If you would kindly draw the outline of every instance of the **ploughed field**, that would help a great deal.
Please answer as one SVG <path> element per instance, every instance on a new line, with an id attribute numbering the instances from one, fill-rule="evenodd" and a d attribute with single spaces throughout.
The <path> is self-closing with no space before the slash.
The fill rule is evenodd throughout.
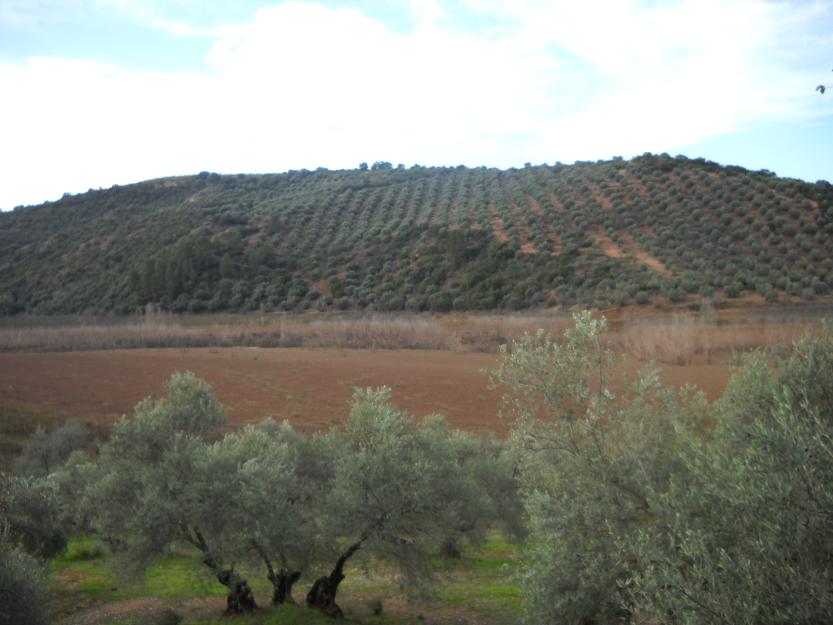
<path id="1" fill-rule="evenodd" d="M 48 427 L 51 422 L 74 418 L 106 429 L 121 415 L 130 413 L 140 399 L 164 394 L 164 385 L 174 371 L 190 371 L 210 382 L 234 425 L 255 422 L 269 416 L 306 430 L 324 430 L 346 418 L 354 388 L 385 385 L 392 389 L 395 404 L 418 417 L 439 412 L 456 428 L 504 435 L 512 423 L 499 417 L 502 390 L 490 388 L 487 372 L 498 365 L 497 347 L 540 327 L 558 337 L 573 323 L 568 314 L 553 315 L 332 318 L 252 316 L 209 318 L 148 317 L 117 323 L 24 321 L 0 325 L 0 459 L 17 454 L 38 422 Z M 833 314 L 829 305 L 797 308 L 741 308 L 703 313 L 608 310 L 610 328 L 605 337 L 620 356 L 620 374 L 612 383 L 612 392 L 622 392 L 622 378 L 631 379 L 645 362 L 654 361 L 660 369 L 662 382 L 670 386 L 695 385 L 713 401 L 723 393 L 730 374 L 733 355 L 754 348 L 789 344 Z"/>
<path id="2" fill-rule="evenodd" d="M 294 426 L 309 430 L 325 429 L 344 420 L 354 388 L 385 385 L 391 387 L 395 404 L 417 416 L 439 412 L 454 426 L 474 432 L 505 432 L 511 424 L 507 419 L 499 419 L 501 389 L 490 389 L 487 371 L 497 366 L 498 356 L 489 353 L 401 350 L 358 350 L 242 347 L 231 348 L 145 349 L 44 353 L 0 353 L 0 403 L 24 405 L 58 419 L 73 418 L 105 426 L 132 409 L 137 402 L 148 395 L 163 395 L 165 383 L 173 371 L 191 371 L 210 382 L 234 424 L 256 422 L 267 416 L 290 420 Z M 711 400 L 719 396 L 725 387 L 729 371 L 727 364 L 695 364 L 679 365 L 659 363 L 664 383 L 672 385 L 693 384 L 704 390 Z M 641 362 L 626 355 L 621 363 L 627 374 L 634 374 Z"/>

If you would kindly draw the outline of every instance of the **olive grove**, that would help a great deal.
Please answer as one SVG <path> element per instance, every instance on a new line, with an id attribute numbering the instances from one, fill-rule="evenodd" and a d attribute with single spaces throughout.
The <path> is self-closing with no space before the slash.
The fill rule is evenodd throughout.
<path id="1" fill-rule="evenodd" d="M 269 580 L 272 604 L 278 606 L 305 598 L 308 606 L 339 619 L 339 588 L 355 569 L 384 567 L 411 597 L 435 596 L 440 580 L 437 557 L 454 558 L 496 530 L 521 543 L 525 622 L 532 624 L 603 625 L 618 623 L 661 623 L 665 625 L 814 625 L 833 622 L 833 463 L 833 326 L 824 326 L 791 347 L 751 354 L 737 367 L 722 398 L 711 405 L 695 388 L 664 388 L 658 370 L 649 365 L 623 384 L 617 379 L 617 358 L 605 339 L 606 320 L 584 313 L 574 315 L 574 327 L 558 338 L 539 330 L 503 347 L 491 380 L 504 391 L 503 415 L 515 420 L 507 443 L 452 430 L 438 415 L 416 420 L 393 405 L 389 388 L 356 390 L 346 423 L 313 436 L 271 419 L 233 430 L 208 383 L 187 372 L 172 375 L 164 397 L 140 402 L 130 417 L 121 418 L 95 457 L 77 451 L 66 459 L 67 449 L 86 439 L 69 432 L 55 437 L 60 453 L 43 455 L 50 437 L 41 432 L 22 467 L 29 475 L 0 478 L 0 624 L 48 622 L 44 564 L 65 547 L 69 531 L 95 534 L 125 573 L 138 573 L 166 553 L 190 551 L 209 575 L 226 588 L 228 612 L 245 614 L 258 608 L 250 583 L 254 576 Z"/>
<path id="2" fill-rule="evenodd" d="M 420 424 L 391 404 L 389 388 L 357 390 L 346 426 L 312 437 L 272 420 L 224 434 L 225 414 L 206 383 L 189 373 L 172 376 L 165 398 L 140 402 L 132 417 L 119 420 L 109 441 L 102 446 L 87 487 L 92 528 L 110 543 L 126 570 L 141 571 L 155 558 L 176 547 L 189 546 L 228 592 L 228 612 L 241 613 L 258 607 L 243 569 L 263 571 L 273 587 L 272 604 L 294 602 L 293 587 L 308 572 L 320 572 L 306 596 L 307 604 L 337 618 L 343 614 L 335 599 L 352 559 L 392 564 L 401 575 L 402 587 L 415 594 L 431 593 L 431 560 L 446 537 L 468 534 L 476 541 L 498 516 L 516 527 L 515 510 L 500 510 L 495 501 L 512 496 L 511 465 L 496 451 L 471 459 L 478 443 L 467 434 L 451 431 L 435 416 Z"/>

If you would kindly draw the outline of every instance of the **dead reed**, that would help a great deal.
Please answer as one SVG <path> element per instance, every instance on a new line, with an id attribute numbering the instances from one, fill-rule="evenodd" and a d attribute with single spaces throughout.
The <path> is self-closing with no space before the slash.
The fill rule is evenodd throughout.
<path id="1" fill-rule="evenodd" d="M 617 349 L 643 361 L 649 360 L 676 365 L 721 363 L 729 361 L 733 353 L 742 352 L 758 348 L 770 348 L 789 344 L 797 340 L 812 328 L 813 324 L 788 318 L 720 323 L 714 318 L 685 315 L 672 315 L 667 317 L 625 318 L 619 328 L 612 333 L 611 339 Z"/>
<path id="2" fill-rule="evenodd" d="M 448 316 L 382 315 L 368 317 L 318 318 L 268 316 L 190 319 L 156 313 L 126 320 L 74 320 L 63 323 L 18 320 L 13 324 L 0 327 L 0 351 L 76 351 L 145 348 L 248 347 L 288 347 L 362 349 L 416 349 L 450 351 L 496 352 L 499 346 L 542 328 L 558 338 L 573 322 L 567 315 L 452 315 Z M 663 315 L 623 315 L 612 320 L 608 337 L 616 350 L 642 361 L 650 360 L 677 365 L 727 362 L 733 352 L 792 343 L 813 326 L 809 319 L 786 315 L 782 316 L 721 319 L 714 315 L 667 314 Z"/>
<path id="3" fill-rule="evenodd" d="M 458 348 L 459 339 L 437 320 L 416 318 L 370 318 L 350 320 L 330 320 L 308 321 L 277 319 L 271 322 L 193 325 L 180 324 L 175 318 L 155 317 L 149 320 L 118 323 L 100 323 L 90 322 L 74 325 L 0 327 L 0 351 L 77 351 L 146 348 L 238 347 L 328 347 L 358 349 L 412 349 L 453 350 Z"/>

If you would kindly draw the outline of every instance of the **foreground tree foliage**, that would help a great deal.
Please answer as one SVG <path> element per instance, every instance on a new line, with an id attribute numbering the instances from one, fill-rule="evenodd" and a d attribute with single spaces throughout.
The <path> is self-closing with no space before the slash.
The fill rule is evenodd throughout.
<path id="1" fill-rule="evenodd" d="M 624 583 L 633 573 L 634 561 L 626 542 L 655 521 L 658 513 L 652 493 L 663 490 L 674 465 L 672 453 L 677 435 L 670 418 L 680 412 L 697 413 L 703 400 L 696 395 L 688 398 L 684 406 L 678 406 L 672 393 L 662 390 L 652 369 L 643 371 L 626 399 L 615 398 L 608 388 L 615 357 L 601 336 L 606 324 L 585 313 L 575 316 L 575 328 L 566 332 L 563 343 L 546 334 L 528 335 L 502 351 L 502 362 L 492 379 L 509 386 L 504 408 L 518 419 L 511 442 L 521 459 L 520 480 L 529 533 L 523 577 L 527 595 L 527 608 L 531 622 L 596 623 L 630 618 Z"/>
<path id="2" fill-rule="evenodd" d="M 73 452 L 85 449 L 89 445 L 91 438 L 89 431 L 83 424 L 76 421 L 68 421 L 47 433 L 42 427 L 38 427 L 21 456 L 15 461 L 15 469 L 18 474 L 43 476 L 57 471 L 68 459 Z"/>
<path id="3" fill-rule="evenodd" d="M 12 548 L 4 539 L 0 538 L 0 608 L 0 625 L 17 625 L 24 623 L 31 625 L 45 625 L 49 623 L 48 596 L 42 563 L 32 556 L 18 549 Z"/>
<path id="4" fill-rule="evenodd" d="M 45 480 L 7 476 L 0 473 L 0 625 L 32 624 L 41 625 L 49 622 L 49 597 L 45 577 L 45 566 L 48 560 L 62 551 L 66 544 L 66 536 L 59 522 L 58 504 L 54 489 Z"/>
<path id="5" fill-rule="evenodd" d="M 434 418 L 418 429 L 413 420 L 390 404 L 390 389 L 356 391 L 348 423 L 344 430 L 333 430 L 323 440 L 333 461 L 332 481 L 322 507 L 323 535 L 328 538 L 327 550 L 335 560 L 330 573 L 316 580 L 307 597 L 307 604 L 335 617 L 343 616 L 336 600 L 339 585 L 345 577 L 345 566 L 356 554 L 369 555 L 394 563 L 401 574 L 404 588 L 415 591 L 429 590 L 425 583 L 432 579 L 430 558 L 453 524 L 447 513 L 451 509 L 463 509 L 480 495 L 462 484 L 451 445 L 446 444 L 448 430 Z"/>
<path id="6" fill-rule="evenodd" d="M 212 453 L 208 437 L 226 423 L 225 412 L 213 395 L 208 384 L 189 373 L 172 375 L 165 398 L 154 401 L 147 399 L 137 405 L 132 418 L 123 418 L 116 423 L 112 437 L 101 449 L 96 478 L 91 486 L 91 500 L 95 502 L 94 525 L 113 545 L 128 569 L 140 570 L 175 543 L 187 543 L 198 551 L 202 561 L 228 590 L 228 611 L 237 613 L 253 610 L 256 604 L 248 583 L 227 561 L 235 554 L 239 538 L 233 522 L 236 512 L 237 484 L 228 484 L 222 457 Z"/>
<path id="7" fill-rule="evenodd" d="M 488 476 L 507 499 L 513 483 L 495 450 L 476 461 L 468 457 L 477 444 L 467 435 L 450 431 L 439 418 L 431 418 L 421 427 L 391 404 L 389 389 L 357 391 L 346 426 L 312 438 L 271 420 L 219 437 L 218 428 L 226 423 L 223 411 L 207 384 L 189 373 L 172 376 L 165 398 L 140 402 L 131 418 L 120 419 L 110 440 L 102 448 L 94 470 L 70 462 L 64 475 L 91 475 L 86 501 L 93 502 L 92 525 L 113 547 L 128 570 L 141 571 L 154 559 L 177 545 L 190 545 L 220 583 L 228 588 L 228 612 L 250 612 L 257 607 L 248 583 L 234 563 L 261 567 L 273 587 L 272 604 L 294 603 L 293 587 L 309 569 L 329 571 L 314 582 L 306 597 L 308 605 L 336 618 L 344 615 L 335 598 L 352 558 L 393 563 L 401 573 L 403 586 L 415 592 L 430 590 L 431 569 L 429 560 L 445 537 L 463 530 L 482 533 L 496 506 L 489 498 L 496 489 L 484 480 L 485 490 L 478 487 L 479 476 Z M 460 462 L 477 467 L 460 472 Z M 472 520 L 482 512 L 483 521 Z"/>
<path id="8" fill-rule="evenodd" d="M 833 361 L 833 328 L 827 326 L 818 338 L 804 338 L 785 354 L 756 354 L 734 375 L 725 395 L 716 408 L 716 426 L 710 431 L 708 445 L 692 439 L 680 452 L 686 467 L 664 495 L 667 521 L 655 532 L 644 532 L 641 559 L 649 564 L 634 580 L 635 595 L 645 609 L 686 625 L 713 623 L 763 625 L 828 623 L 833 621 L 833 548 L 829 539 L 833 531 Z"/>
<path id="9" fill-rule="evenodd" d="M 580 625 L 659 623 L 666 625 L 816 625 L 833 622 L 833 453 L 833 327 L 827 326 L 788 349 L 753 354 L 734 374 L 723 398 L 712 405 L 695 389 L 665 390 L 649 365 L 626 385 L 612 384 L 617 359 L 604 340 L 605 321 L 581 312 L 562 339 L 539 331 L 504 348 L 493 381 L 506 387 L 504 411 L 517 419 L 508 445 L 451 430 L 440 416 L 417 422 L 392 404 L 389 388 L 356 390 L 347 423 L 312 437 L 271 420 L 224 433 L 225 414 L 208 384 L 189 373 L 172 375 L 164 398 L 139 402 L 131 418 L 122 418 L 94 461 L 77 452 L 59 470 L 42 477 L 0 477 L 0 597 L 4 622 L 46 623 L 43 563 L 64 548 L 68 526 L 91 528 L 112 547 L 125 571 L 139 571 L 171 549 L 189 548 L 228 591 L 228 612 L 250 612 L 258 607 L 245 575 L 257 571 L 271 582 L 273 605 L 296 602 L 293 591 L 303 579 L 307 605 L 337 619 L 344 615 L 338 601 L 340 585 L 357 565 L 394 567 L 401 587 L 413 596 L 428 596 L 436 589 L 436 556 L 454 557 L 498 526 L 507 537 L 525 540 L 522 576 L 528 623 Z"/>
<path id="10" fill-rule="evenodd" d="M 444 419 L 438 417 L 425 420 L 423 434 L 452 464 L 446 467 L 449 475 L 433 486 L 446 501 L 440 513 L 443 517 L 443 540 L 439 551 L 444 558 L 460 558 L 465 545 L 479 545 L 486 541 L 488 531 L 499 528 L 509 540 L 520 542 L 525 536 L 520 499 L 515 474 L 518 463 L 511 448 L 492 438 L 476 438 L 464 432 L 450 430 Z"/>
<path id="11" fill-rule="evenodd" d="M 278 424 L 268 419 L 256 427 L 248 427 L 241 432 L 229 434 L 209 448 L 208 453 L 220 478 L 209 487 L 227 493 L 228 515 L 224 522 L 229 522 L 237 539 L 234 551 L 239 559 L 265 566 L 265 574 L 273 587 L 272 604 L 295 603 L 292 593 L 293 586 L 314 561 L 320 549 L 316 515 L 327 487 L 329 467 L 319 447 L 286 423 Z"/>
<path id="12" fill-rule="evenodd" d="M 712 407 L 697 393 L 685 389 L 677 396 L 658 385 L 656 373 L 645 369 L 629 391 L 615 398 L 608 388 L 614 358 L 601 337 L 606 323 L 582 312 L 561 342 L 546 334 L 528 335 L 505 350 L 494 380 L 510 385 L 505 405 L 519 419 L 511 441 L 522 457 L 520 480 L 529 532 L 524 579 L 530 623 L 572 623 L 657 622 L 686 625 L 725 624 L 819 624 L 833 620 L 833 552 L 828 541 L 833 527 L 833 496 L 829 487 L 833 474 L 833 332 L 831 328 L 780 353 L 755 354 L 734 376 L 723 399 Z"/>

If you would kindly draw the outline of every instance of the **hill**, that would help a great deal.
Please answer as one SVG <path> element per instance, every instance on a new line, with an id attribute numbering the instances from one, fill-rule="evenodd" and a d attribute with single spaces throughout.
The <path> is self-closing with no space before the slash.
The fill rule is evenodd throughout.
<path id="1" fill-rule="evenodd" d="M 132 312 L 150 301 L 175 312 L 326 309 L 425 310 L 515 309 L 559 305 L 606 305 L 697 302 L 754 295 L 770 302 L 828 296 L 833 280 L 833 186 L 823 181 L 813 184 L 696 159 L 647 154 L 634 159 L 504 170 L 485 168 L 395 167 L 382 162 L 355 170 L 296 171 L 266 175 L 200 175 L 156 180 L 69 196 L 57 201 L 0 214 L 0 313 Z"/>

